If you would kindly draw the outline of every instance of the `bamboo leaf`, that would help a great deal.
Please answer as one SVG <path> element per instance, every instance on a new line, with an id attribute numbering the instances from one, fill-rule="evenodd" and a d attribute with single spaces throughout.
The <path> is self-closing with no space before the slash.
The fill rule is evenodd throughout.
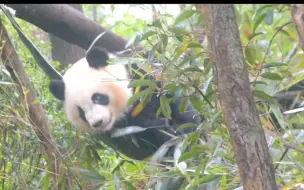
<path id="1" fill-rule="evenodd" d="M 255 96 L 272 104 L 275 104 L 276 103 L 275 99 L 266 93 L 262 91 L 258 90 L 254 90 L 253 92 L 254 96 Z"/>
<path id="2" fill-rule="evenodd" d="M 132 104 L 138 100 L 140 98 L 146 95 L 148 95 L 148 94 L 153 92 L 153 89 L 149 88 L 146 89 L 135 94 L 128 100 L 128 106 L 132 105 Z"/>
<path id="3" fill-rule="evenodd" d="M 261 23 L 264 19 L 266 17 L 267 13 L 263 13 L 265 14 L 260 15 L 255 21 L 253 26 L 252 33 L 255 33 L 255 31 L 257 28 Z"/>
<path id="4" fill-rule="evenodd" d="M 163 94 L 160 98 L 160 103 L 162 112 L 166 118 L 171 119 L 171 108 L 168 100 L 166 96 L 164 95 Z"/>
<path id="5" fill-rule="evenodd" d="M 262 73 L 261 75 L 264 79 L 265 78 L 272 80 L 283 80 L 283 79 L 278 73 L 268 72 L 264 72 L 266 73 Z"/>
<path id="6" fill-rule="evenodd" d="M 175 20 L 174 25 L 176 25 L 185 20 L 189 18 L 195 13 L 197 12 L 194 10 L 185 10 L 179 14 Z"/>
<path id="7" fill-rule="evenodd" d="M 148 86 L 154 88 L 156 87 L 156 85 L 155 81 L 153 81 L 146 79 L 138 79 L 140 80 L 135 80 L 130 82 L 128 86 L 129 88 L 131 87 L 144 86 Z"/>

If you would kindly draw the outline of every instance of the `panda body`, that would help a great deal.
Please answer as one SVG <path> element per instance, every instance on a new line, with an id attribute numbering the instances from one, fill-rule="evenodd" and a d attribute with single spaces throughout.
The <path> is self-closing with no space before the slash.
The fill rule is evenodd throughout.
<path id="1" fill-rule="evenodd" d="M 180 125 L 186 123 L 194 123 L 195 125 L 186 129 L 182 133 L 187 133 L 195 130 L 202 120 L 194 109 L 189 105 L 185 113 L 179 113 L 179 106 L 183 97 L 178 96 L 175 102 L 170 103 L 172 114 L 172 120 L 168 121 L 162 114 L 158 117 L 155 116 L 160 105 L 160 97 L 155 93 L 153 93 L 150 102 L 146 104 L 141 112 L 135 116 L 131 114 L 134 109 L 140 100 L 139 100 L 129 107 L 127 107 L 128 100 L 133 96 L 134 89 L 128 87 L 131 78 L 125 65 L 108 65 L 108 53 L 98 47 L 94 47 L 87 53 L 86 57 L 81 59 L 68 69 L 64 75 L 62 80 L 53 80 L 49 86 L 50 91 L 55 97 L 63 102 L 68 119 L 73 125 L 81 131 L 101 135 L 111 141 L 111 144 L 116 144 L 114 148 L 119 150 L 128 156 L 138 159 L 142 159 L 150 155 L 157 150 L 160 146 L 172 137 L 159 131 L 162 130 L 175 135 L 175 129 Z M 110 139 L 108 133 L 115 128 L 123 128 L 129 126 L 138 126 L 149 129 L 141 132 L 132 134 L 132 140 L 128 139 L 130 137 L 124 136 L 114 140 Z M 133 142 L 134 136 L 138 141 L 136 146 Z M 169 94 L 169 98 L 174 96 L 174 94 Z M 135 156 L 134 152 L 139 152 Z"/>

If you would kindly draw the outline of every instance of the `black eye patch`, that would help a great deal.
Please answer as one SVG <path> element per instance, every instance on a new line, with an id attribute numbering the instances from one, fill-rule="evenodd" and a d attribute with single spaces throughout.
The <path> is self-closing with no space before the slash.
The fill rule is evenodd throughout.
<path id="1" fill-rule="evenodd" d="M 81 107 L 77 106 L 79 112 L 79 116 L 83 121 L 87 122 L 84 111 Z"/>
<path id="2" fill-rule="evenodd" d="M 98 93 L 94 93 L 91 98 L 91 100 L 92 100 L 94 104 L 104 105 L 108 105 L 109 103 L 109 96 L 105 94 Z"/>

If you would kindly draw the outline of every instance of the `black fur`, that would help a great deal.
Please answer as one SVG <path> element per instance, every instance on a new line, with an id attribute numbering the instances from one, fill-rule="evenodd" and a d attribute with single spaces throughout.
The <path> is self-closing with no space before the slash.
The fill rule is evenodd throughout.
<path id="1" fill-rule="evenodd" d="M 95 69 L 99 68 L 104 67 L 108 65 L 108 62 L 107 62 L 109 58 L 108 54 L 104 49 L 97 46 L 93 46 L 88 52 L 87 51 L 86 58 L 90 67 L 97 68 Z"/>
<path id="2" fill-rule="evenodd" d="M 49 85 L 49 89 L 51 93 L 52 93 L 54 97 L 62 101 L 66 100 L 65 99 L 65 85 L 63 81 L 61 80 L 52 80 Z"/>
<path id="3" fill-rule="evenodd" d="M 105 94 L 98 93 L 94 93 L 91 97 L 92 102 L 95 104 L 103 105 L 105 106 L 109 104 L 110 102 L 109 96 Z"/>
<path id="4" fill-rule="evenodd" d="M 137 116 L 133 117 L 131 115 L 133 108 L 128 112 L 124 118 L 118 121 L 114 124 L 114 128 L 122 128 L 130 126 L 139 126 L 145 128 L 150 128 L 144 131 L 130 135 L 122 137 L 123 138 L 129 138 L 131 137 L 137 141 L 141 148 L 145 149 L 151 153 L 151 154 L 145 156 L 149 156 L 152 154 L 162 145 L 166 142 L 172 138 L 165 133 L 161 132 L 161 130 L 165 131 L 170 134 L 175 135 L 179 135 L 189 133 L 195 131 L 197 126 L 204 120 L 198 116 L 196 111 L 189 105 L 185 113 L 179 113 L 179 108 L 181 96 L 177 100 L 171 103 L 170 106 L 172 110 L 172 120 L 168 120 L 162 113 L 157 119 L 156 115 L 157 111 L 160 106 L 160 97 L 153 93 L 151 100 Z M 177 127 L 182 124 L 191 122 L 195 124 L 195 126 L 189 127 L 182 131 L 176 131 Z M 168 95 L 168 98 L 172 97 L 174 95 Z M 139 159 L 144 159 L 145 157 L 141 157 Z M 133 106 L 140 102 L 138 101 Z"/>
<path id="5" fill-rule="evenodd" d="M 87 122 L 84 111 L 81 107 L 77 106 L 79 114 L 79 117 L 85 122 Z"/>

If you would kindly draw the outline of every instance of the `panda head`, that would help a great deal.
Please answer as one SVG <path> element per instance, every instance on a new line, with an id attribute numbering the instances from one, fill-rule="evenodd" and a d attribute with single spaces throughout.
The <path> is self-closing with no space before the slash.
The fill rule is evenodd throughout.
<path id="1" fill-rule="evenodd" d="M 107 61 L 109 58 L 108 53 L 99 47 L 93 47 L 86 55 L 86 57 L 81 59 L 68 69 L 64 75 L 62 80 L 52 80 L 49 86 L 50 91 L 54 96 L 56 98 L 64 102 L 65 111 L 70 122 L 76 127 L 82 131 L 87 132 L 105 132 L 110 130 L 113 128 L 114 122 L 124 116 L 127 106 L 128 99 L 132 96 L 132 90 L 128 88 L 128 83 L 129 85 L 127 70 L 124 65 L 108 65 Z"/>

